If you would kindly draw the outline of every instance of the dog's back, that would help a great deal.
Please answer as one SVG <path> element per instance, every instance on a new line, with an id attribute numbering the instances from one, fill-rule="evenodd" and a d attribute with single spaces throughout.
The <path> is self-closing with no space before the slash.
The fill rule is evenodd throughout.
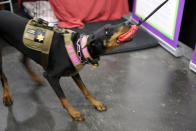
<path id="1" fill-rule="evenodd" d="M 41 53 L 37 51 L 32 50 L 26 47 L 23 43 L 23 35 L 25 27 L 28 21 L 29 20 L 25 18 L 12 13 L 8 11 L 0 11 L 0 37 L 7 41 L 8 43 L 24 54 L 24 55 L 29 57 L 35 61 L 35 62 L 40 63 L 41 63 Z"/>
<path id="2" fill-rule="evenodd" d="M 17 46 L 16 41 L 18 43 L 22 43 L 22 39 L 25 26 L 28 21 L 28 20 L 22 17 L 20 17 L 8 11 L 0 11 L 0 31 L 1 37 L 4 37 L 4 39 L 8 40 L 10 44 L 16 44 L 15 46 Z"/>

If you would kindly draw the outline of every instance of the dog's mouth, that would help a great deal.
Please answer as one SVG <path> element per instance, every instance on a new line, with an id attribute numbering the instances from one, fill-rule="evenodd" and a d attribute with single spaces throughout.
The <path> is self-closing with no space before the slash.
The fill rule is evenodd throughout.
<path id="1" fill-rule="evenodd" d="M 127 43 L 127 42 L 131 40 L 121 41 L 120 42 L 118 38 L 120 38 L 118 37 L 125 33 L 129 30 L 129 27 L 122 25 L 124 26 L 120 26 L 116 28 L 116 32 L 112 33 L 112 36 L 108 38 L 110 39 L 108 39 L 104 40 L 104 45 L 106 48 L 106 52 L 113 50 L 113 49 L 118 47 L 122 45 Z"/>

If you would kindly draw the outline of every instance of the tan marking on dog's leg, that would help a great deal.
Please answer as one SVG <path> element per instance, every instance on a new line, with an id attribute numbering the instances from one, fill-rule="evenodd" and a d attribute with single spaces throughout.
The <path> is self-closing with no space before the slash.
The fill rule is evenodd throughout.
<path id="1" fill-rule="evenodd" d="M 80 75 L 78 74 L 72 77 L 75 82 L 81 90 L 84 95 L 89 101 L 92 105 L 94 105 L 97 110 L 100 111 L 105 111 L 107 109 L 105 105 L 101 102 L 97 100 L 93 97 L 92 96 L 89 92 L 81 79 Z"/>
<path id="2" fill-rule="evenodd" d="M 22 62 L 26 70 L 30 75 L 35 82 L 41 85 L 43 85 L 43 81 L 35 72 L 34 74 L 34 70 L 33 72 L 29 65 L 29 57 L 28 59 L 25 55 L 24 57 L 23 55 Z"/>
<path id="3" fill-rule="evenodd" d="M 3 95 L 3 103 L 5 106 L 9 106 L 13 104 L 12 97 L 8 87 L 8 84 L 7 79 L 3 71 L 2 66 L 2 60 L 1 49 L 0 51 L 0 75 L 3 88 L 3 92 L 4 90 Z"/>
<path id="4" fill-rule="evenodd" d="M 75 109 L 69 102 L 67 98 L 61 98 L 60 100 L 62 105 L 68 112 L 73 119 L 78 121 L 82 121 L 83 119 L 83 118 L 80 112 Z"/>
<path id="5" fill-rule="evenodd" d="M 13 104 L 12 97 L 8 87 L 8 84 L 7 79 L 3 72 L 1 74 L 1 79 L 4 91 L 3 94 L 3 103 L 5 106 L 9 106 Z"/>
<path id="6" fill-rule="evenodd" d="M 82 115 L 73 107 L 72 106 L 69 102 L 62 89 L 59 82 L 60 78 L 58 77 L 53 77 L 49 75 L 46 73 L 44 73 L 45 78 L 46 78 L 55 92 L 60 100 L 61 103 L 63 107 L 67 110 L 69 114 L 73 119 L 78 121 L 82 121 L 83 119 Z"/>

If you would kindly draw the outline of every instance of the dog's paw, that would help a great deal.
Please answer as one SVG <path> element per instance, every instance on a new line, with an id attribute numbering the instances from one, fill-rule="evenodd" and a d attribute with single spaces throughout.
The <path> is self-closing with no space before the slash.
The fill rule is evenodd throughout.
<path id="1" fill-rule="evenodd" d="M 102 102 L 98 101 L 94 102 L 93 104 L 98 111 L 106 111 L 107 109 L 107 108 Z"/>
<path id="2" fill-rule="evenodd" d="M 13 103 L 11 95 L 4 95 L 3 98 L 3 104 L 6 106 L 11 106 Z"/>
<path id="3" fill-rule="evenodd" d="M 71 111 L 73 112 L 69 112 L 71 116 L 73 119 L 73 120 L 78 121 L 83 121 L 84 120 L 83 117 L 80 112 L 76 111 Z"/>

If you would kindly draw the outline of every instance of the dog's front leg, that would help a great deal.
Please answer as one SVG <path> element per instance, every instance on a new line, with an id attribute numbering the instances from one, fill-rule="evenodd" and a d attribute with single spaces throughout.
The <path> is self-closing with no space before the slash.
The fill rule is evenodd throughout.
<path id="1" fill-rule="evenodd" d="M 106 110 L 106 106 L 101 102 L 92 97 L 92 96 L 89 92 L 81 79 L 80 75 L 78 74 L 72 77 L 75 82 L 81 90 L 84 95 L 89 101 L 94 107 L 95 105 L 95 108 L 99 111 L 105 111 Z"/>
<path id="2" fill-rule="evenodd" d="M 52 77 L 48 75 L 44 75 L 54 90 L 60 100 L 62 105 L 68 112 L 74 120 L 82 121 L 83 119 L 82 115 L 71 105 L 63 92 L 62 88 L 61 87 L 59 82 L 60 78 L 56 77 Z"/>

